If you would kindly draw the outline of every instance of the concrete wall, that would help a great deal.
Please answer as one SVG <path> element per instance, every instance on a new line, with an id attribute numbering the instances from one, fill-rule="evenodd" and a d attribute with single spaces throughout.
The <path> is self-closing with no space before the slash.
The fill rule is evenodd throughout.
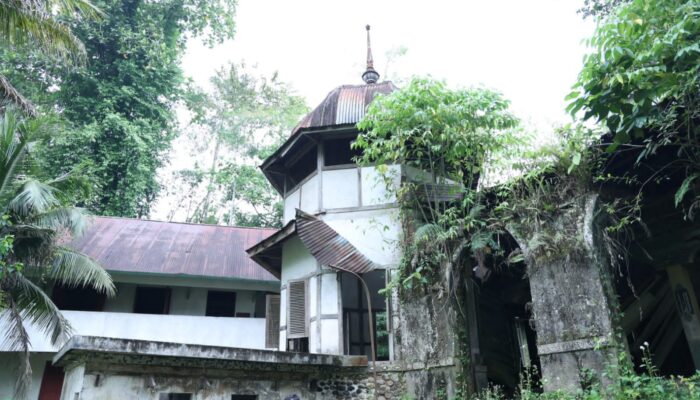
<path id="1" fill-rule="evenodd" d="M 360 210 L 348 212 L 328 213 L 321 217 L 327 224 L 347 240 L 367 257 L 379 266 L 390 267 L 397 265 L 400 259 L 400 250 L 399 241 L 401 237 L 401 232 L 398 209 L 393 207 L 374 210 Z"/>
<path id="2" fill-rule="evenodd" d="M 286 223 L 293 219 L 297 208 L 309 213 L 316 214 L 322 211 L 356 208 L 374 208 L 378 206 L 395 204 L 395 196 L 386 190 L 386 184 L 380 177 L 376 167 L 362 167 L 350 166 L 346 168 L 335 168 L 322 170 L 320 174 L 315 174 L 304 183 L 287 194 L 284 201 L 283 223 Z M 386 166 L 397 188 L 400 182 L 401 169 L 397 166 Z"/>
<path id="3" fill-rule="evenodd" d="M 332 373 L 324 372 L 299 374 L 292 372 L 277 372 L 272 374 L 260 371 L 234 370 L 219 370 L 210 367 L 205 371 L 196 369 L 151 367 L 147 365 L 138 367 L 123 365 L 92 365 L 88 362 L 87 366 L 80 364 L 68 368 L 67 379 L 70 383 L 70 388 L 65 385 L 62 400 L 74 400 L 74 396 L 77 391 L 80 399 L 123 400 L 158 400 L 160 393 L 192 393 L 192 400 L 229 400 L 233 394 L 250 395 L 257 395 L 259 400 L 282 400 L 295 395 L 297 399 L 310 400 L 322 400 L 349 399 L 366 400 L 372 399 L 393 400 L 401 399 L 404 392 L 403 373 L 389 365 L 380 367 L 376 381 L 366 369 L 349 373 Z M 420 397 L 427 399 L 432 397 Z"/>
<path id="4" fill-rule="evenodd" d="M 73 328 L 73 333 L 79 335 L 181 343 L 261 349 L 265 349 L 265 318 L 257 318 L 207 317 L 199 316 L 135 314 L 119 313 L 73 311 L 62 311 Z M 27 330 L 31 339 L 32 351 L 41 352 L 56 352 L 60 346 L 52 345 L 46 335 L 29 324 Z M 12 351 L 5 346 L 0 351 Z"/>
<path id="5" fill-rule="evenodd" d="M 0 353 L 0 400 L 13 400 L 14 387 L 19 367 L 19 353 L 6 353 Z M 27 394 L 27 399 L 37 399 L 39 392 L 42 377 L 44 372 L 44 368 L 47 361 L 51 361 L 53 353 L 34 353 L 30 355 L 30 364 L 33 372 L 32 377 L 32 382 L 29 390 Z"/>

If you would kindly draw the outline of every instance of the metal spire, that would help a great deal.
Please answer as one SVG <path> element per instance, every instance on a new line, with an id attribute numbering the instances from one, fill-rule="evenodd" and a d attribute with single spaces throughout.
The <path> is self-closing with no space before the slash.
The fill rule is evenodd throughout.
<path id="1" fill-rule="evenodd" d="M 367 66 L 366 71 L 362 74 L 362 78 L 365 83 L 369 84 L 376 83 L 380 76 L 378 72 L 373 68 L 373 58 L 371 49 L 370 38 L 370 25 L 366 25 L 367 37 Z"/>

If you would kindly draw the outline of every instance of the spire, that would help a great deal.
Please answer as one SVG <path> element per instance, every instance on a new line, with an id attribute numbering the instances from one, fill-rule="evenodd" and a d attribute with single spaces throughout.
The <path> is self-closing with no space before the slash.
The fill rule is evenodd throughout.
<path id="1" fill-rule="evenodd" d="M 376 83 L 378 80 L 380 75 L 373 67 L 373 58 L 371 49 L 370 38 L 370 25 L 366 25 L 367 37 L 367 66 L 366 71 L 362 74 L 362 78 L 365 83 L 369 84 Z"/>

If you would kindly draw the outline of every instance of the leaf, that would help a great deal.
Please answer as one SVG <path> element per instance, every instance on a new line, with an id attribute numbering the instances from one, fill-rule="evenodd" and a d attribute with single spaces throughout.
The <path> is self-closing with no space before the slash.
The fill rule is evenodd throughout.
<path id="1" fill-rule="evenodd" d="M 689 191 L 692 183 L 700 174 L 696 173 L 685 178 L 678 190 L 676 192 L 674 197 L 675 201 L 676 208 L 683 200 L 683 199 Z"/>

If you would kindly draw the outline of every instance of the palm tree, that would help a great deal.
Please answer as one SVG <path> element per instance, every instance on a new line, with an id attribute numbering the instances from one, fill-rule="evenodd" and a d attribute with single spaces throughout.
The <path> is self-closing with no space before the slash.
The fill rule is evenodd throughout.
<path id="1" fill-rule="evenodd" d="M 72 32 L 70 27 L 60 22 L 56 17 L 60 15 L 66 15 L 79 16 L 83 18 L 95 18 L 102 14 L 89 0 L 0 0 L 0 43 L 10 46 L 17 47 L 29 45 L 37 47 L 47 54 L 52 55 L 64 60 L 85 60 L 85 49 L 82 43 Z M 0 74 L 0 97 L 18 106 L 26 113 L 31 116 L 36 115 L 35 107 L 12 86 L 8 79 Z"/>
<path id="2" fill-rule="evenodd" d="M 59 344 L 70 336 L 71 329 L 69 324 L 38 282 L 60 284 L 70 287 L 91 287 L 110 296 L 116 292 L 110 275 L 93 260 L 60 244 L 65 241 L 64 235 L 80 235 L 85 225 L 86 217 L 81 209 L 65 206 L 62 201 L 60 187 L 70 183 L 70 178 L 65 176 L 50 182 L 41 182 L 23 174 L 27 169 L 26 157 L 32 138 L 43 128 L 41 120 L 35 119 L 22 120 L 14 109 L 8 109 L 0 118 L 0 206 L 3 216 L 0 222 L 0 300 L 5 338 L 5 345 L 22 352 L 22 366 L 18 372 L 16 388 L 16 398 L 23 397 L 30 381 L 31 369 L 29 362 L 30 343 L 25 324 L 29 323 L 50 336 L 52 344 Z"/>

